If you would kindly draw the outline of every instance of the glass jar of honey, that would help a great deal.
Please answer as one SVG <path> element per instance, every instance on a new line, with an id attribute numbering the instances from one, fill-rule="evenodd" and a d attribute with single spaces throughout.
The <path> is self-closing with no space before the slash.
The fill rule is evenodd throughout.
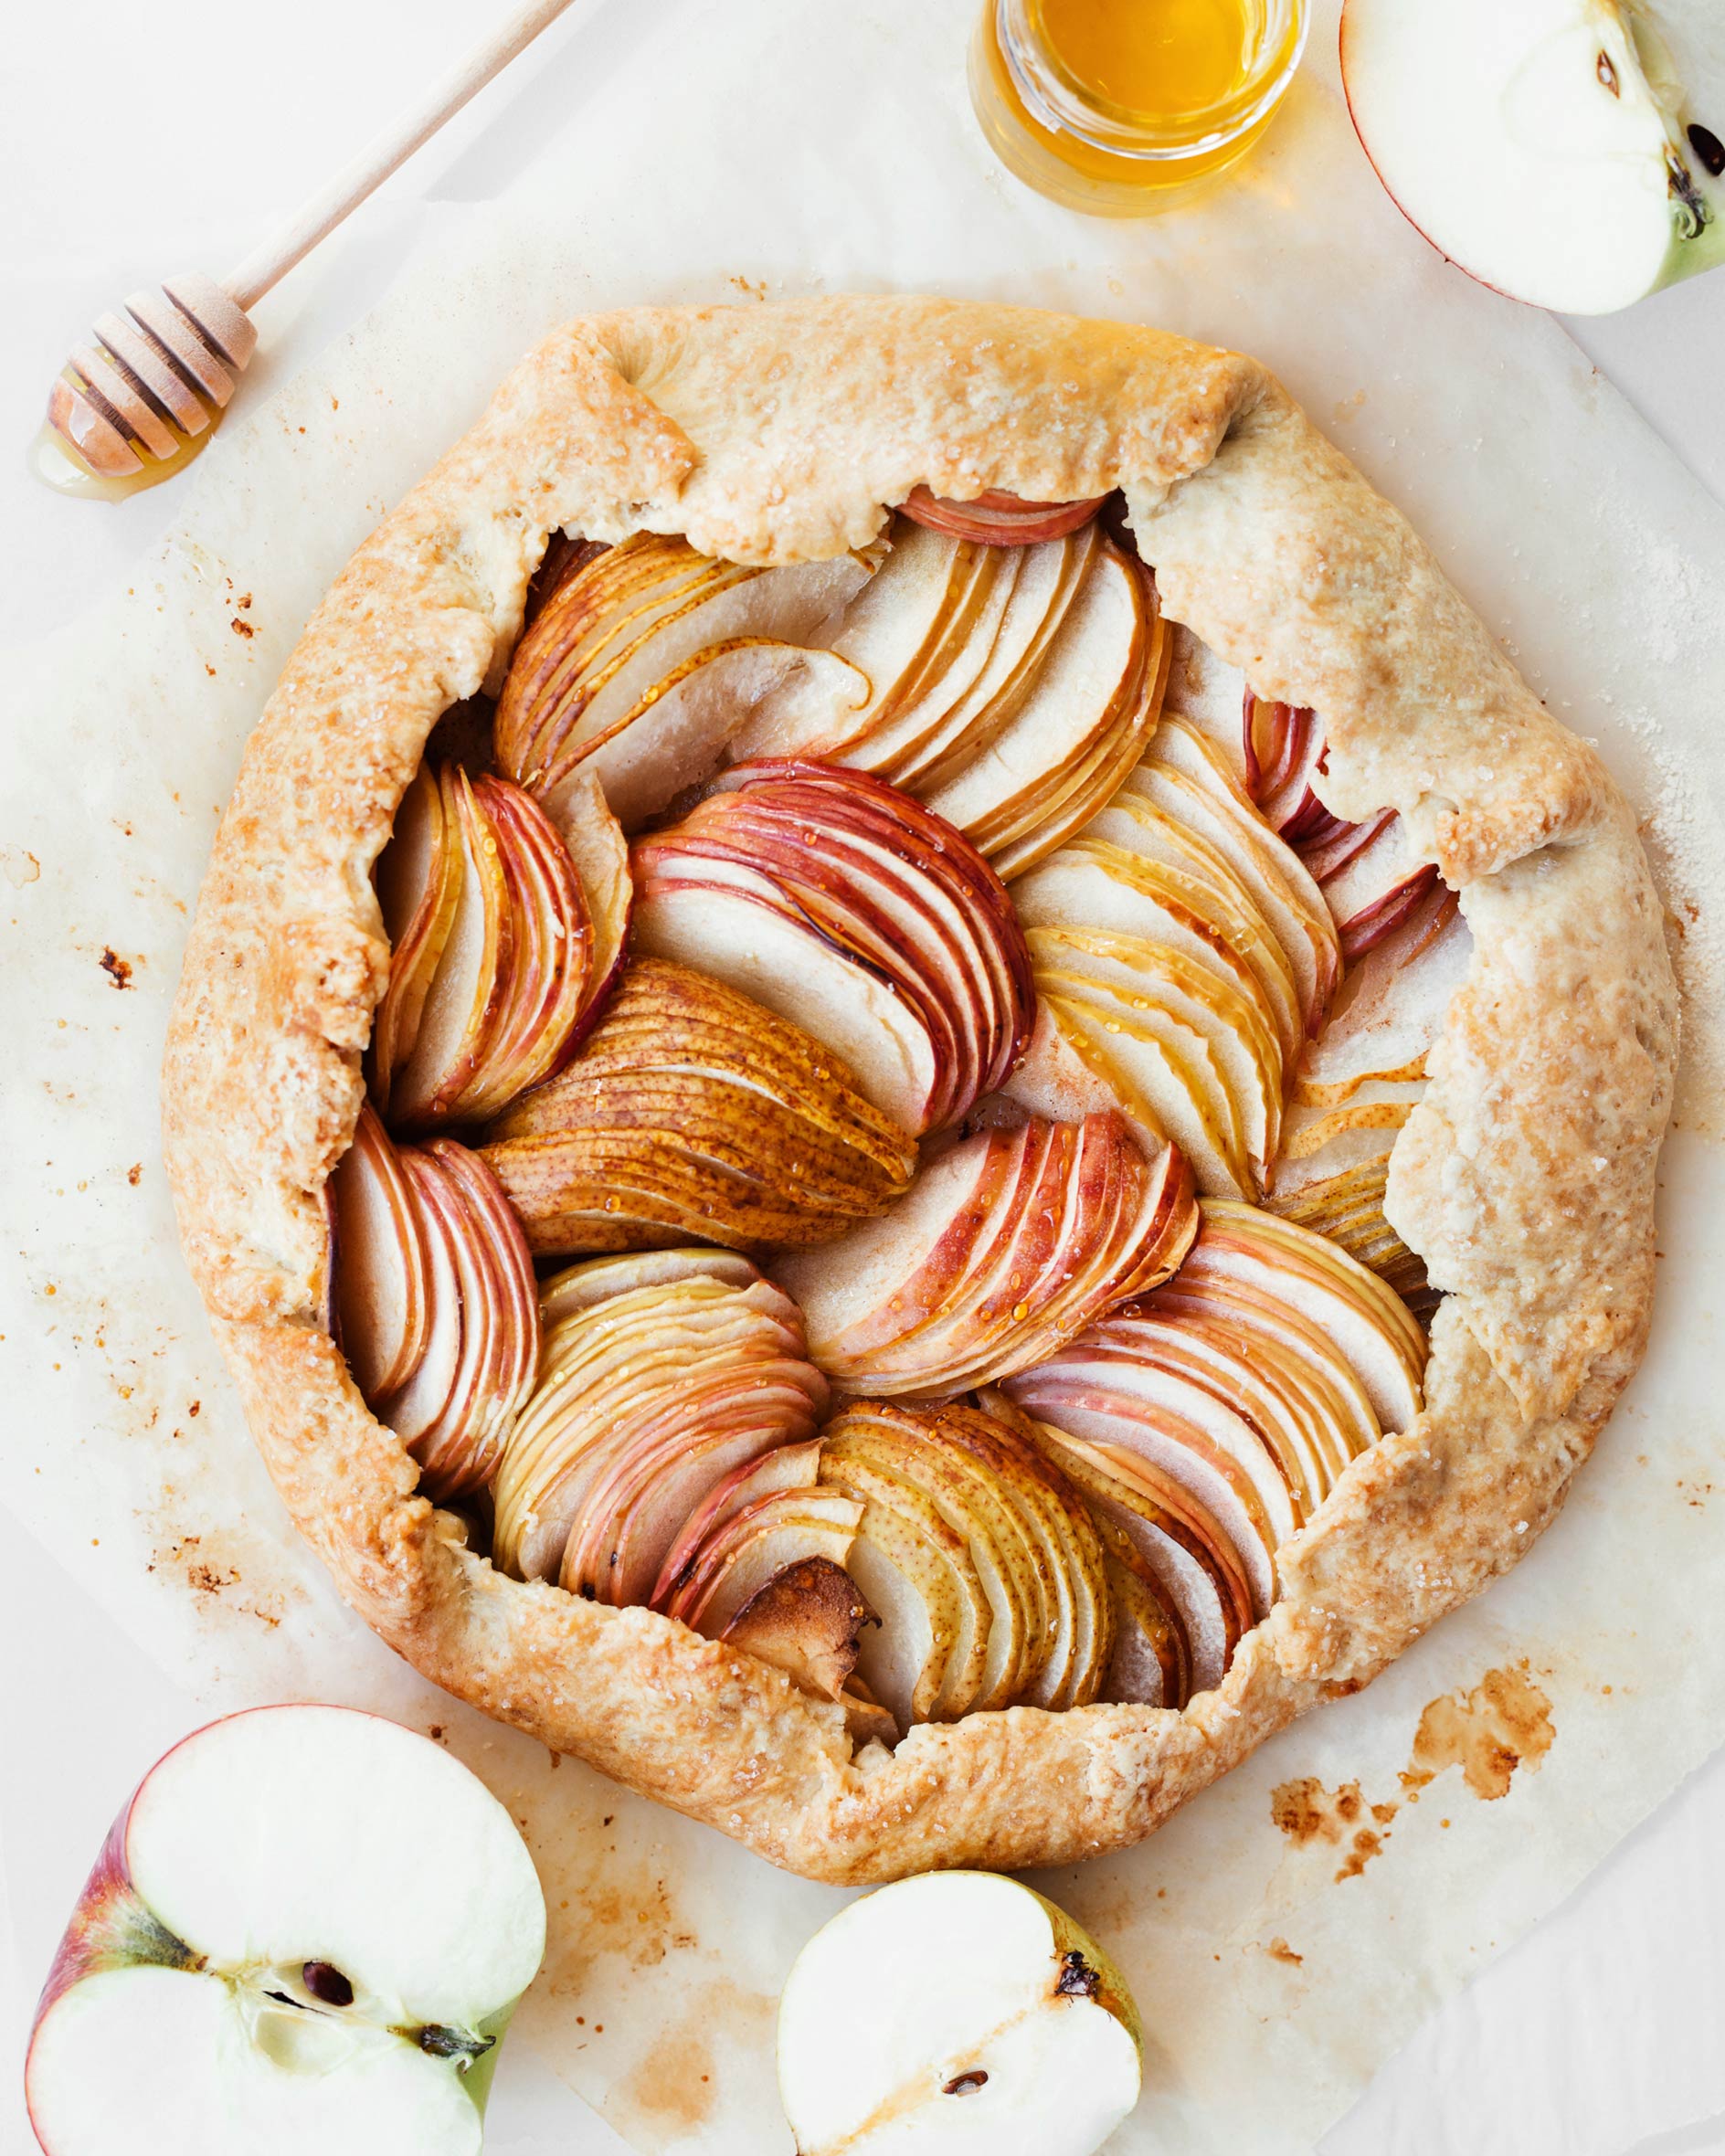
<path id="1" fill-rule="evenodd" d="M 979 122 L 995 153 L 1017 176 L 1058 202 L 1095 214 L 1142 217 L 1184 198 L 1244 153 L 1266 129 L 1297 68 L 1307 27 L 1307 0 L 986 0 L 969 56 L 971 92 Z"/>

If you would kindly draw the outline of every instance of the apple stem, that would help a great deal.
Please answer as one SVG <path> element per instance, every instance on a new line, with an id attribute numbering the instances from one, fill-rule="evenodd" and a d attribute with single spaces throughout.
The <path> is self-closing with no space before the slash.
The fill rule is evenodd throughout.
<path id="1" fill-rule="evenodd" d="M 490 2050 L 497 2041 L 494 2035 L 481 2036 L 472 2032 L 441 2024 L 428 2024 L 411 2033 L 422 2050 L 436 2057 L 460 2059 L 462 2063 L 460 2070 Z"/>

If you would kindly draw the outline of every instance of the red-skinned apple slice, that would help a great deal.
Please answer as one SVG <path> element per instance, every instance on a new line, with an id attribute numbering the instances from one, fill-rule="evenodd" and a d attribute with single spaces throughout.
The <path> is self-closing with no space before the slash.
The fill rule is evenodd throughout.
<path id="1" fill-rule="evenodd" d="M 1204 1226 L 1189 1261 L 1191 1286 L 1214 1277 L 1254 1287 L 1288 1304 L 1332 1337 L 1360 1377 L 1383 1429 L 1392 1432 L 1409 1428 L 1421 1411 L 1420 1384 L 1427 1350 L 1423 1335 L 1407 1309 L 1381 1279 L 1321 1236 L 1254 1208 L 1206 1200 Z"/>
<path id="2" fill-rule="evenodd" d="M 811 1030 L 852 1067 L 866 1096 L 914 1132 L 951 1123 L 1001 1080 L 1021 1052 L 1030 1029 L 1029 963 L 1004 889 L 961 837 L 902 794 L 866 775 L 820 766 L 765 763 L 737 766 L 683 823 L 637 846 L 640 889 L 639 938 L 643 947 L 711 973 Z M 985 998 L 986 1033 L 956 1032 L 949 1015 L 958 978 L 972 985 L 965 1008 L 973 1014 Z M 887 872 L 876 849 L 901 864 Z M 915 896 L 922 882 L 935 886 L 924 901 Z"/>
<path id="3" fill-rule="evenodd" d="M 773 1578 L 790 1565 L 820 1557 L 841 1568 L 848 1558 L 863 1509 L 862 1501 L 824 1489 L 779 1492 L 761 1498 L 719 1529 L 701 1553 L 688 1579 L 672 1601 L 668 1612 L 708 1637 L 721 1638 L 736 1616 Z"/>
<path id="4" fill-rule="evenodd" d="M 976 496 L 961 500 L 936 496 L 925 486 L 917 486 L 901 505 L 905 514 L 929 529 L 994 545 L 1022 546 L 1053 540 L 1075 531 L 1097 515 L 1106 496 L 1061 502 L 1027 501 L 1000 489 L 985 489 Z"/>
<path id="5" fill-rule="evenodd" d="M 689 1510 L 664 1560 L 650 1598 L 655 1607 L 663 1608 L 679 1587 L 704 1541 L 737 1514 L 766 1495 L 814 1487 L 819 1479 L 820 1446 L 818 1438 L 779 1446 L 759 1459 L 740 1464 L 722 1477 L 700 1504 Z"/>
<path id="6" fill-rule="evenodd" d="M 1152 1495 L 1148 1487 L 1114 1471 L 1106 1452 L 1038 1421 L 1039 1439 L 1056 1465 L 1079 1491 L 1101 1530 L 1124 1536 L 1148 1569 L 1167 1606 L 1176 1616 L 1183 1635 L 1192 1690 L 1210 1690 L 1221 1682 L 1238 1640 L 1254 1621 L 1249 1588 L 1233 1548 L 1213 1518 L 1188 1502 L 1171 1505 Z"/>
<path id="7" fill-rule="evenodd" d="M 121 2147 L 152 2156 L 244 2149 L 264 2156 L 312 2147 L 335 2156 L 410 2148 L 417 2156 L 476 2156 L 498 2042 L 544 1951 L 545 1906 L 531 1860 L 508 1813 L 457 1759 L 424 1738 L 369 1714 L 294 1704 L 238 1714 L 193 1733 L 151 1770 L 120 1816 L 80 1896 L 38 2007 L 24 2073 L 30 2120 L 46 2156 L 108 2156 Z"/>
<path id="8" fill-rule="evenodd" d="M 1013 1398 L 1033 1417 L 1094 1446 L 1116 1475 L 1136 1476 L 1165 1496 L 1173 1488 L 1216 1522 L 1249 1580 L 1254 1615 L 1265 1615 L 1275 1599 L 1275 1550 L 1296 1527 L 1274 1464 L 1258 1445 L 1256 1461 L 1243 1460 L 1217 1444 L 1204 1429 L 1127 1394 L 1085 1382 L 1083 1371 L 1064 1372 L 1056 1362 L 1009 1381 Z M 1277 1494 L 1282 1501 L 1275 1516 L 1265 1508 Z"/>
<path id="9" fill-rule="evenodd" d="M 332 1288 L 335 1336 L 361 1392 L 370 1400 L 385 1397 L 407 1382 L 425 1353 L 431 1320 L 429 1261 L 418 1210 L 392 1144 L 367 1100 L 363 1100 L 352 1146 L 333 1172 L 328 1185 L 334 1225 Z"/>

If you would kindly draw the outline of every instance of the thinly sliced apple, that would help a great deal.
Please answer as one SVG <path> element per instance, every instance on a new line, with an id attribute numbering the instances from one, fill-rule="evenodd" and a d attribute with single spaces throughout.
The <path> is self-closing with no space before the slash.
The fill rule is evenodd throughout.
<path id="1" fill-rule="evenodd" d="M 784 678 L 817 673 L 838 709 L 856 705 L 866 693 L 866 680 L 827 654 L 811 659 L 799 647 L 867 581 L 872 561 L 862 555 L 770 570 L 703 559 L 680 540 L 641 534 L 586 563 L 554 589 L 520 640 L 500 697 L 496 725 L 497 753 L 505 769 L 557 809 L 568 776 L 591 758 L 621 821 L 630 829 L 715 766 L 731 734 L 756 700 Z"/>
<path id="2" fill-rule="evenodd" d="M 1342 957 L 1333 919 L 1321 892 L 1297 852 L 1278 837 L 1237 781 L 1223 752 L 1197 727 L 1178 716 L 1165 715 L 1145 761 L 1127 782 L 1128 791 L 1139 793 L 1220 849 L 1249 889 L 1281 943 L 1298 980 L 1305 1032 L 1311 1037 L 1321 1031 L 1341 978 Z"/>
<path id="3" fill-rule="evenodd" d="M 1427 1349 L 1423 1335 L 1407 1309 L 1381 1280 L 1323 1237 L 1258 1209 L 1207 1200 L 1203 1230 L 1189 1261 L 1189 1285 L 1215 1277 L 1255 1287 L 1300 1311 L 1332 1337 L 1357 1372 L 1383 1429 L 1393 1432 L 1408 1429 L 1420 1412 L 1422 1379 Z"/>
<path id="4" fill-rule="evenodd" d="M 894 525 L 891 550 L 876 574 L 820 639 L 820 644 L 860 672 L 871 686 L 867 703 L 836 724 L 809 728 L 805 709 L 787 711 L 770 692 L 733 737 L 733 751 L 740 759 L 769 756 L 831 756 L 863 740 L 913 697 L 939 653 L 952 618 L 979 574 L 979 548 L 913 525 Z"/>
<path id="5" fill-rule="evenodd" d="M 882 1210 L 909 1182 L 915 1154 L 905 1133 L 864 1099 L 834 1053 L 733 989 L 680 967 L 646 959 L 630 967 L 600 1023 L 563 1073 L 518 1102 L 492 1126 L 484 1154 L 523 1220 L 533 1248 L 549 1253 L 683 1243 L 697 1237 L 737 1247 L 800 1245 L 831 1237 Z"/>
<path id="6" fill-rule="evenodd" d="M 1105 544 L 1054 636 L 1031 692 L 1008 726 L 950 782 L 931 794 L 929 804 L 936 813 L 973 837 L 985 852 L 996 834 L 1014 838 L 1022 806 L 1048 778 L 1078 758 L 1106 733 L 1123 707 L 1137 696 L 1143 679 L 1149 635 L 1149 596 L 1146 581 L 1133 565 Z"/>
<path id="7" fill-rule="evenodd" d="M 418 1208 L 392 1145 L 368 1101 L 363 1100 L 352 1145 L 333 1171 L 329 1187 L 333 1209 L 334 1249 L 332 1273 L 335 1337 L 359 1389 L 369 1402 L 385 1397 L 407 1383 L 426 1351 L 431 1321 L 430 1263 Z"/>
<path id="8" fill-rule="evenodd" d="M 445 826 L 460 852 L 461 881 L 449 935 L 429 987 L 417 1033 L 401 1046 L 405 1059 L 388 1084 L 389 1119 L 397 1128 L 418 1129 L 444 1121 L 478 1066 L 488 1027 L 500 1002 L 513 931 L 503 863 L 467 774 L 457 765 L 447 765 L 439 777 Z"/>
<path id="9" fill-rule="evenodd" d="M 388 985 L 375 1018 L 370 1059 L 372 1086 L 381 1111 L 387 1112 L 391 1083 L 418 1036 L 426 999 L 448 943 L 462 887 L 464 870 L 458 833 L 446 818 L 444 790 L 434 770 L 421 764 L 398 806 L 390 840 L 378 860 L 376 882 L 384 927 L 392 947 Z"/>
<path id="10" fill-rule="evenodd" d="M 841 759 L 861 764 L 926 797 L 953 780 L 1011 724 L 1036 683 L 1045 656 L 1087 574 L 1097 549 L 1100 530 L 1093 523 L 1069 537 L 1027 548 L 1016 556 L 1009 599 L 981 671 L 956 701 L 931 698 Z"/>
<path id="11" fill-rule="evenodd" d="M 1060 502 L 1025 501 L 1000 489 L 985 489 L 977 496 L 961 500 L 936 496 L 926 487 L 916 487 L 902 505 L 903 513 L 921 525 L 961 538 L 1000 546 L 1024 546 L 1054 540 L 1080 528 L 1096 515 L 1106 497 Z"/>
<path id="12" fill-rule="evenodd" d="M 659 1507 L 648 1539 L 632 1548 L 630 1591 L 645 1599 L 683 1521 L 733 1470 L 777 1444 L 799 1444 L 812 1437 L 828 1401 L 824 1379 L 798 1358 L 801 1327 L 793 1305 L 757 1274 L 746 1284 L 692 1269 L 635 1284 L 611 1260 L 591 1269 L 615 1292 L 595 1301 L 565 1292 L 569 1275 L 547 1284 L 547 1305 L 559 1314 L 546 1321 L 539 1384 L 511 1433 L 494 1486 L 493 1561 L 523 1577 L 556 1577 L 614 1600 L 620 1583 L 610 1562 L 634 1499 L 668 1469 L 680 1477 L 673 1488 L 658 1488 Z"/>
<path id="13" fill-rule="evenodd" d="M 593 773 L 575 774 L 561 790 L 560 813 L 553 819 L 566 848 L 580 886 L 593 935 L 588 969 L 575 1025 L 565 1046 L 567 1052 L 590 1030 L 621 974 L 626 957 L 634 896 L 627 840 Z"/>
<path id="14" fill-rule="evenodd" d="M 862 1628 L 876 1622 L 848 1573 L 828 1558 L 816 1555 L 789 1564 L 770 1579 L 733 1615 L 721 1636 L 725 1643 L 782 1669 L 803 1690 L 819 1698 L 840 1702 L 852 1680 Z M 885 1730 L 869 1734 L 891 1734 L 891 1720 L 882 1712 Z"/>
<path id="15" fill-rule="evenodd" d="M 862 1501 L 831 1490 L 779 1492 L 764 1497 L 725 1524 L 702 1552 L 688 1581 L 674 1596 L 668 1612 L 709 1637 L 720 1638 L 744 1607 L 785 1567 L 819 1556 L 841 1568 L 850 1552 L 863 1508 Z"/>
<path id="16" fill-rule="evenodd" d="M 700 968 L 809 1028 L 852 1067 L 867 1097 L 915 1133 L 950 1123 L 1005 1077 L 1028 1040 L 1032 1016 L 1029 963 L 1004 888 L 957 832 L 879 779 L 831 766 L 771 763 L 740 766 L 680 825 L 637 845 L 638 935 L 642 948 Z M 958 980 L 968 985 L 962 1026 L 950 1014 Z"/>
<path id="17" fill-rule="evenodd" d="M 1353 1167 L 1302 1183 L 1286 1196 L 1275 1192 L 1265 1200 L 1268 1208 L 1337 1243 L 1360 1263 L 1382 1277 L 1416 1316 L 1427 1319 L 1441 1297 L 1429 1282 L 1423 1259 L 1403 1243 L 1384 1215 L 1390 1153 L 1384 1148 Z"/>

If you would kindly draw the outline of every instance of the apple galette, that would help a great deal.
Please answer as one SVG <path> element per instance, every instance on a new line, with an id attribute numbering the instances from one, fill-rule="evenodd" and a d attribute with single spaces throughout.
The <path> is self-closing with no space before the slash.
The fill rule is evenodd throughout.
<path id="1" fill-rule="evenodd" d="M 1546 714 L 1405 526 L 1253 362 L 1140 329 L 932 300 L 851 300 L 734 311 L 640 311 L 574 323 L 523 364 L 481 423 L 365 544 L 313 618 L 249 746 L 193 929 L 166 1064 L 166 1139 L 187 1249 L 281 1495 L 359 1612 L 422 1671 L 486 1709 L 811 1876 L 859 1882 L 937 1865 L 1059 1863 L 1132 1841 L 1307 1706 L 1359 1685 L 1538 1538 L 1642 1351 L 1651 1292 L 1653 1174 L 1673 1073 L 1676 999 L 1631 813 L 1591 750 Z"/>

